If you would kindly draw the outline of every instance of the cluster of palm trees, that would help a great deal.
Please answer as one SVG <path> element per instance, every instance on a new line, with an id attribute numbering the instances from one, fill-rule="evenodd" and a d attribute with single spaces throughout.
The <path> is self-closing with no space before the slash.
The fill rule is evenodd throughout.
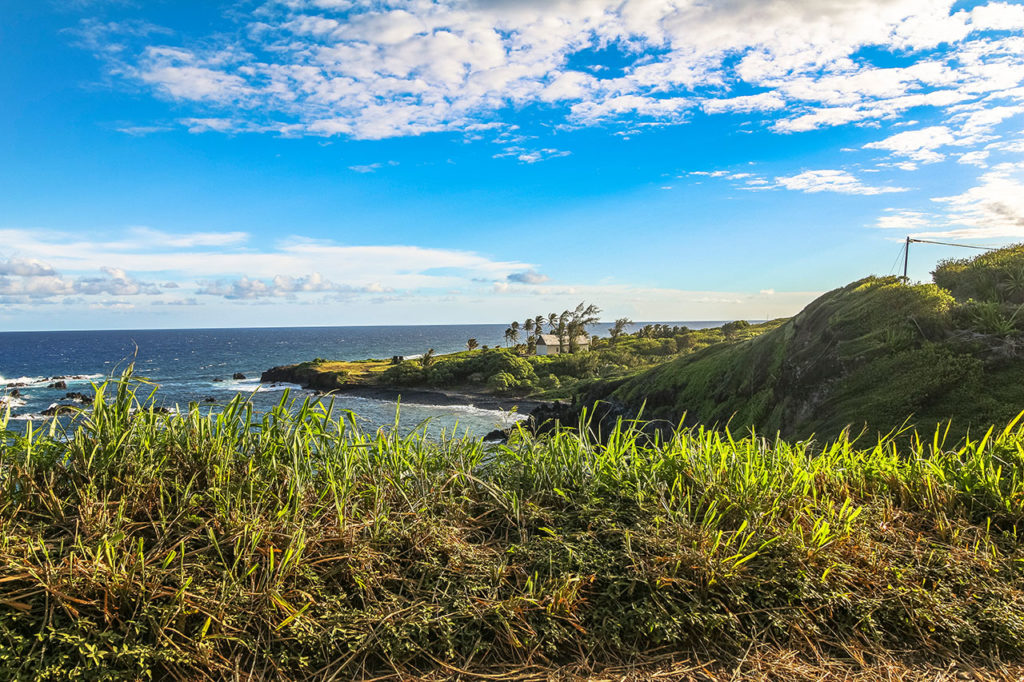
<path id="1" fill-rule="evenodd" d="M 526 344 L 529 350 L 535 348 L 540 335 L 544 333 L 545 325 L 548 329 L 548 333 L 558 336 L 560 349 L 575 352 L 580 337 L 587 336 L 586 328 L 598 322 L 600 310 L 596 305 L 581 302 L 575 309 L 529 318 L 522 322 L 513 321 L 504 333 L 506 344 L 514 346 L 518 344 L 522 333 L 526 333 Z"/>

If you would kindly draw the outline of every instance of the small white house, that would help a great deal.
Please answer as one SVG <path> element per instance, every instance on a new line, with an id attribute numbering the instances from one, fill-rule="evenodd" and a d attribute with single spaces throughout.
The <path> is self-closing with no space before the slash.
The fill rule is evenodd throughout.
<path id="1" fill-rule="evenodd" d="M 556 355 L 562 352 L 569 352 L 570 348 L 568 342 L 562 347 L 559 341 L 558 335 L 552 334 L 540 334 L 536 344 L 536 355 Z M 590 340 L 588 336 L 582 335 L 577 337 L 576 342 L 576 348 L 579 350 L 585 350 L 589 348 Z"/>

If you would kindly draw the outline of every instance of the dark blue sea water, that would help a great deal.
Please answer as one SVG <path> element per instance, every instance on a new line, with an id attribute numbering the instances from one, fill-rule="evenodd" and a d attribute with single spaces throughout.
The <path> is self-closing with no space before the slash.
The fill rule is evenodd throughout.
<path id="1" fill-rule="evenodd" d="M 291 396 L 300 399 L 311 394 L 294 386 L 259 384 L 259 374 L 271 367 L 319 358 L 354 360 L 423 353 L 431 347 L 439 354 L 464 349 L 467 339 L 474 337 L 482 345 L 501 346 L 506 325 L 440 325 L 230 329 L 36 332 L 0 332 L 0 396 L 17 386 L 21 398 L 7 398 L 12 414 L 11 428 L 29 420 L 42 421 L 41 412 L 56 402 L 66 403 L 66 392 L 92 393 L 91 384 L 116 376 L 133 362 L 136 375 L 150 379 L 158 386 L 155 402 L 171 408 L 214 398 L 220 405 L 241 392 L 261 410 L 278 403 L 285 388 L 291 388 Z M 433 428 L 481 435 L 518 417 L 499 410 L 481 409 L 471 405 L 456 406 L 408 405 L 401 406 L 401 424 L 408 429 L 429 418 Z M 395 422 L 395 402 L 343 395 L 335 400 L 336 408 L 355 410 L 369 429 Z M 59 377 L 65 377 L 66 390 L 47 387 Z M 590 329 L 594 334 L 606 334 L 607 324 Z M 721 324 L 687 322 L 691 328 Z M 244 380 L 231 379 L 236 372 L 247 376 Z"/>

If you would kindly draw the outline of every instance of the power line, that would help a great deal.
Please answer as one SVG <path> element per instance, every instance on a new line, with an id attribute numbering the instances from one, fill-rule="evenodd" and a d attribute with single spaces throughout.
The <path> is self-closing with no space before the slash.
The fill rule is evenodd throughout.
<path id="1" fill-rule="evenodd" d="M 931 244 L 991 251 L 998 250 L 994 247 L 988 247 L 973 245 L 918 239 L 907 236 L 904 245 L 903 253 L 904 257 L 904 267 L 903 278 L 907 279 L 908 274 L 909 256 L 909 248 L 911 243 L 918 243 Z"/>
<path id="2" fill-rule="evenodd" d="M 923 243 L 941 245 L 975 249 L 984 250 L 999 250 L 995 247 L 988 247 L 955 243 L 943 242 L 910 238 L 908 236 L 908 242 L 913 243 Z"/>

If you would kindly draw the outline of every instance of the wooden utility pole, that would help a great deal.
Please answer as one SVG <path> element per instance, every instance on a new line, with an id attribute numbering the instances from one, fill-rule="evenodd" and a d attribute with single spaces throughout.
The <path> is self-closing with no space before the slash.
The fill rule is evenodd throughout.
<path id="1" fill-rule="evenodd" d="M 903 279 L 907 281 L 908 275 L 909 250 L 912 239 L 907 235 L 905 246 Z"/>

